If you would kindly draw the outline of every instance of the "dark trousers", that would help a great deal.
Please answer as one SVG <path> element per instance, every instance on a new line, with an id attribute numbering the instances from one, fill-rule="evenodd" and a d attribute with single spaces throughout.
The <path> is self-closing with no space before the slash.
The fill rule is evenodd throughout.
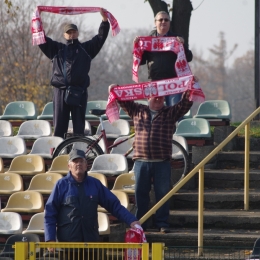
<path id="1" fill-rule="evenodd" d="M 65 103 L 64 98 L 66 90 L 57 88 L 54 87 L 53 96 L 53 116 L 54 132 L 54 136 L 58 136 L 64 138 L 65 133 L 67 133 L 69 121 L 70 119 L 70 113 L 73 125 L 73 133 L 76 134 L 82 135 L 84 134 L 85 124 L 85 114 L 87 105 L 87 101 L 88 95 L 86 90 L 81 99 L 80 105 L 78 106 L 70 106 Z"/>

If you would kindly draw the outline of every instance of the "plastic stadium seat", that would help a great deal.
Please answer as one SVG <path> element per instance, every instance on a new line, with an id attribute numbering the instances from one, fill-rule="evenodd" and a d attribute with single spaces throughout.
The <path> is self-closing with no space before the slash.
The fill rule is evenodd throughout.
<path id="1" fill-rule="evenodd" d="M 11 236 L 6 240 L 6 241 L 3 249 L 1 253 L 0 252 L 0 257 L 11 257 L 13 260 L 15 256 L 15 250 L 13 246 L 15 245 L 15 242 L 20 242 L 24 240 L 22 239 L 26 239 L 27 242 L 40 242 L 40 237 L 36 234 L 15 234 Z"/>
<path id="2" fill-rule="evenodd" d="M 106 235 L 110 234 L 110 222 L 107 214 L 102 212 L 98 212 L 98 225 L 99 235 Z"/>
<path id="3" fill-rule="evenodd" d="M 88 176 L 90 176 L 99 180 L 100 180 L 101 183 L 106 187 L 108 187 L 107 183 L 107 179 L 105 175 L 100 173 L 89 173 L 88 171 Z"/>
<path id="4" fill-rule="evenodd" d="M 35 154 L 42 156 L 44 158 L 52 159 L 52 155 L 51 153 L 53 148 L 56 148 L 64 139 L 60 137 L 54 136 L 48 136 L 44 137 L 41 137 L 34 141 L 31 151 L 28 155 Z"/>
<path id="5" fill-rule="evenodd" d="M 42 157 L 38 155 L 21 155 L 17 157 L 16 157 L 12 160 L 11 164 L 7 172 L 5 173 L 16 173 L 22 175 L 35 175 L 39 173 L 44 173 L 45 171 L 45 163 Z"/>
<path id="6" fill-rule="evenodd" d="M 189 155 L 189 150 L 187 141 L 183 136 L 173 135 L 173 138 L 172 139 L 176 141 L 182 145 L 183 147 L 187 152 Z M 172 145 L 172 158 L 177 159 L 181 159 L 183 157 L 181 152 L 179 150 L 175 145 Z"/>
<path id="7" fill-rule="evenodd" d="M 68 171 L 68 164 L 69 156 L 67 155 L 62 155 L 55 157 L 53 160 L 49 170 L 47 171 L 48 173 L 51 172 L 59 173 L 63 175 L 67 175 Z"/>
<path id="8" fill-rule="evenodd" d="M 29 120 L 36 119 L 37 117 L 37 110 L 34 103 L 30 101 L 15 101 L 7 104 L 4 111 L 2 116 L 0 116 L 0 119 L 3 120 Z"/>
<path id="9" fill-rule="evenodd" d="M 98 155 L 94 160 L 91 168 L 89 172 L 90 173 L 95 173 L 93 172 L 102 173 L 106 175 L 117 175 L 128 172 L 128 166 L 127 161 L 124 155 L 118 154 L 101 154 L 103 155 Z"/>
<path id="10" fill-rule="evenodd" d="M 52 173 L 48 172 L 50 173 L 44 173 L 35 175 L 31 180 L 29 186 L 27 190 L 34 190 L 39 192 L 42 194 L 49 194 L 52 192 L 53 188 L 57 181 L 63 177 L 61 174 L 57 173 Z"/>
<path id="11" fill-rule="evenodd" d="M 96 101 L 88 101 L 87 103 L 87 107 L 85 115 L 85 119 L 88 120 L 98 120 L 100 119 L 96 116 L 89 113 L 91 112 L 88 111 L 95 109 L 104 109 L 104 110 L 106 109 L 107 101 L 103 100 L 98 100 Z M 104 116 L 103 114 L 103 118 L 106 118 L 105 114 Z"/>
<path id="12" fill-rule="evenodd" d="M 44 203 L 42 194 L 36 191 L 21 191 L 19 192 L 13 193 L 8 199 L 6 207 L 1 210 L 1 212 L 16 212 L 31 213 L 36 212 L 34 213 L 43 212 L 44 210 Z"/>
<path id="13" fill-rule="evenodd" d="M 111 191 L 119 200 L 122 206 L 123 206 L 127 209 L 129 210 L 130 209 L 130 205 L 128 196 L 125 192 L 117 190 L 111 190 Z M 102 212 L 107 213 L 107 210 L 104 208 L 100 206 L 98 206 L 98 212 Z"/>
<path id="14" fill-rule="evenodd" d="M 23 181 L 22 177 L 18 174 L 14 173 L 6 173 L 4 174 L 0 174 L 0 194 L 11 194 L 19 191 L 23 191 Z"/>
<path id="15" fill-rule="evenodd" d="M 22 233 L 23 228 L 23 224 L 22 220 L 21 215 L 15 212 L 0 212 L 0 234 L 17 234 Z"/>
<path id="16" fill-rule="evenodd" d="M 12 136 L 13 134 L 12 124 L 9 121 L 5 120 L 0 120 L 0 136 L 3 137 L 8 136 Z"/>
<path id="17" fill-rule="evenodd" d="M 21 124 L 18 131 L 17 136 L 26 139 L 36 139 L 45 136 L 51 136 L 52 134 L 52 129 L 51 125 L 48 121 L 44 120 L 29 120 L 31 121 L 26 121 Z"/>
<path id="18" fill-rule="evenodd" d="M 125 173 L 118 176 L 115 181 L 112 190 L 116 190 L 123 191 L 128 194 L 135 194 L 135 177 L 133 172 L 129 173 Z"/>
<path id="19" fill-rule="evenodd" d="M 19 137 L 13 136 L 11 137 L 0 137 L 0 157 L 3 158 L 13 158 L 27 153 L 25 141 L 21 138 Z"/>
<path id="20" fill-rule="evenodd" d="M 38 116 L 37 119 L 44 120 L 53 120 L 53 102 L 48 102 L 44 107 L 41 115 Z"/>
<path id="21" fill-rule="evenodd" d="M 128 121 L 123 119 L 119 119 L 111 123 L 107 120 L 104 120 L 103 122 L 103 126 L 106 132 L 107 138 L 117 138 L 121 136 L 129 135 L 130 133 L 130 125 Z M 101 126 L 99 123 L 99 125 L 96 132 L 97 135 L 101 133 Z"/>
<path id="22" fill-rule="evenodd" d="M 225 100 L 209 100 L 200 104 L 196 115 L 193 116 L 196 118 L 215 119 L 226 119 L 230 120 L 231 118 L 231 111 L 229 103 Z"/>
<path id="23" fill-rule="evenodd" d="M 135 137 L 131 138 L 124 142 L 120 144 L 115 147 L 112 148 L 110 152 L 112 154 L 123 154 L 123 155 L 133 146 L 134 138 Z M 121 137 L 117 138 L 114 142 L 115 143 L 125 139 L 127 137 Z M 126 157 L 128 158 L 132 158 L 134 153 L 133 151 Z"/>
<path id="24" fill-rule="evenodd" d="M 4 173 L 4 165 L 3 160 L 0 156 L 0 173 Z"/>
<path id="25" fill-rule="evenodd" d="M 23 234 L 27 234 L 31 233 L 34 234 L 43 235 L 44 233 L 44 212 L 39 212 L 41 213 L 37 213 L 32 216 L 27 227 L 22 233 Z"/>
<path id="26" fill-rule="evenodd" d="M 211 134 L 209 122 L 205 119 L 201 118 L 191 118 L 189 119 L 183 119 L 183 120 L 179 122 L 178 126 L 174 135 L 179 135 L 184 137 L 199 138 L 207 138 L 211 137 Z"/>
<path id="27" fill-rule="evenodd" d="M 101 138 L 101 139 L 98 143 L 98 144 L 104 153 L 108 153 L 104 150 L 106 150 L 105 142 L 103 138 Z M 80 149 L 85 151 L 87 150 L 87 146 L 81 143 L 82 144 L 78 143 L 77 143 L 78 144 L 77 146 L 73 145 L 73 149 Z M 96 140 L 98 137 L 98 135 L 92 135 L 94 136 L 89 136 L 87 137 L 93 140 Z"/>
<path id="28" fill-rule="evenodd" d="M 85 125 L 84 134 L 90 136 L 88 135 L 92 135 L 92 132 L 90 123 L 86 120 L 85 121 Z M 73 133 L 73 125 L 72 120 L 69 120 L 68 132 L 67 130 L 68 133 Z"/>
<path id="29" fill-rule="evenodd" d="M 183 117 L 184 119 L 191 118 L 192 118 L 192 114 L 190 109 Z"/>

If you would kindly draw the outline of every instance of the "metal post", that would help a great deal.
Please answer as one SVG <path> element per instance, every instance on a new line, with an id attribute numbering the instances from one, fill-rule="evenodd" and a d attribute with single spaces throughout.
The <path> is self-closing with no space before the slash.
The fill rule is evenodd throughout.
<path id="1" fill-rule="evenodd" d="M 202 256 L 203 254 L 203 236 L 204 230 L 203 226 L 204 218 L 203 214 L 204 208 L 204 166 L 202 166 L 199 171 L 199 185 L 198 204 L 198 256 Z"/>
<path id="2" fill-rule="evenodd" d="M 164 245 L 165 247 L 164 243 L 152 243 L 152 260 L 163 260 L 164 258 Z"/>
<path id="3" fill-rule="evenodd" d="M 260 89 L 259 91 L 260 85 L 260 64 L 259 60 L 260 50 L 260 7 L 259 0 L 255 0 L 255 104 L 257 109 L 260 105 Z M 256 119 L 260 120 L 260 115 L 257 115 Z"/>
<path id="4" fill-rule="evenodd" d="M 245 125 L 245 146 L 244 171 L 244 210 L 249 210 L 249 160 L 250 142 L 250 121 L 249 123 Z"/>

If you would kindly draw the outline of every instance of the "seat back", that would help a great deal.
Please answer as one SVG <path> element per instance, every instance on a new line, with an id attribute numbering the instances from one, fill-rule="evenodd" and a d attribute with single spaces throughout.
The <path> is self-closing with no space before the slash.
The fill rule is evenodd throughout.
<path id="1" fill-rule="evenodd" d="M 64 139 L 60 137 L 54 136 L 44 136 L 46 137 L 41 137 L 34 141 L 31 151 L 29 154 L 37 154 L 43 157 L 44 158 L 52 158 L 52 154 L 51 153 L 52 149 L 57 147 Z"/>
<path id="2" fill-rule="evenodd" d="M 7 104 L 4 110 L 3 114 L 0 118 L 3 119 L 9 120 L 12 119 L 18 119 L 29 120 L 36 119 L 37 117 L 37 111 L 36 107 L 34 103 L 30 101 L 15 101 Z"/>
<path id="3" fill-rule="evenodd" d="M 22 138 L 14 136 L 10 136 L 12 137 L 0 137 L 0 157 L 3 158 L 13 158 L 17 156 L 26 154 L 27 150 L 25 142 Z"/>
<path id="4" fill-rule="evenodd" d="M 183 117 L 184 119 L 191 118 L 192 118 L 192 114 L 190 109 Z"/>
<path id="5" fill-rule="evenodd" d="M 23 228 L 23 224 L 22 220 L 21 215 L 15 212 L 0 212 L 0 234 L 18 234 L 22 232 Z"/>
<path id="6" fill-rule="evenodd" d="M 0 173 L 4 173 L 4 163 L 2 158 L 0 156 Z"/>
<path id="7" fill-rule="evenodd" d="M 231 110 L 228 101 L 224 100 L 209 100 L 200 104 L 196 115 L 193 116 L 197 118 L 217 119 L 231 119 Z"/>
<path id="8" fill-rule="evenodd" d="M 183 147 L 187 152 L 189 155 L 189 150 L 187 141 L 183 136 L 173 135 L 172 139 L 176 141 L 182 145 Z M 172 146 L 172 158 L 176 159 L 180 159 L 183 158 L 182 152 L 181 152 L 177 146 L 173 145 Z"/>
<path id="9" fill-rule="evenodd" d="M 128 172 L 128 164 L 126 159 L 124 155 L 118 154 L 103 154 L 98 156 L 94 159 L 94 160 L 91 168 L 89 172 L 96 172 L 105 174 L 110 175 L 119 175 L 119 174 Z"/>
<path id="10" fill-rule="evenodd" d="M 52 132 L 52 130 L 51 126 L 49 122 L 45 120 L 29 120 L 31 121 L 26 121 L 21 124 L 18 131 L 17 136 L 24 138 L 31 138 L 36 139 L 43 136 L 51 136 Z"/>
<path id="11" fill-rule="evenodd" d="M 101 183 L 106 187 L 108 187 L 107 183 L 107 179 L 105 175 L 101 173 L 88 173 L 88 176 L 90 176 L 99 180 L 100 180 Z"/>
<path id="12" fill-rule="evenodd" d="M 202 138 L 207 137 L 207 138 L 211 137 L 210 125 L 209 124 L 207 120 L 202 118 L 192 118 L 188 119 L 184 119 L 181 121 L 180 121 L 176 130 L 175 135 L 178 135 L 186 137 L 190 137 L 194 138 L 194 137 L 198 138 Z"/>
<path id="13" fill-rule="evenodd" d="M 131 138 L 124 142 L 118 145 L 117 146 L 112 148 L 110 152 L 112 154 L 124 154 L 131 148 L 132 148 L 134 140 L 134 136 L 133 138 Z M 114 144 L 125 139 L 127 137 L 121 137 L 117 138 L 114 142 Z M 132 158 L 134 153 L 133 151 L 126 157 L 131 158 Z"/>
<path id="14" fill-rule="evenodd" d="M 129 173 L 125 173 L 118 176 L 117 177 L 114 183 L 112 190 L 119 190 L 123 191 L 127 193 L 133 194 L 135 191 L 135 176 L 133 172 Z"/>
<path id="15" fill-rule="evenodd" d="M 0 135 L 1 137 L 8 136 L 12 136 L 13 134 L 12 124 L 9 121 L 5 120 L 0 120 Z"/>
<path id="16" fill-rule="evenodd" d="M 63 175 L 65 175 L 67 174 L 69 170 L 68 169 L 68 165 L 69 155 L 67 154 L 65 155 L 61 155 L 54 158 L 51 165 L 49 170 L 48 171 L 48 172 L 52 172 L 59 173 Z"/>
<path id="17" fill-rule="evenodd" d="M 53 102 L 48 102 L 44 107 L 41 115 L 38 116 L 37 119 L 46 120 L 52 120 L 53 118 Z"/>
<path id="18" fill-rule="evenodd" d="M 32 155 L 22 155 L 18 156 L 13 159 L 7 172 L 12 172 L 17 173 L 23 175 L 34 175 L 40 173 L 44 173 L 45 171 L 45 164 L 44 160 L 41 156 L 34 154 L 30 154 Z"/>
<path id="19" fill-rule="evenodd" d="M 99 235 L 105 235 L 110 234 L 110 222 L 107 214 L 102 212 L 98 212 L 98 225 Z"/>
<path id="20" fill-rule="evenodd" d="M 37 213 L 32 216 L 27 227 L 22 233 L 25 234 L 31 233 L 38 234 L 44 234 L 44 217 L 45 213 L 43 212 L 39 212 L 41 213 Z"/>
<path id="21" fill-rule="evenodd" d="M 90 135 L 91 137 L 92 133 L 91 126 L 89 122 L 86 120 L 85 119 L 85 124 L 84 135 Z M 73 133 L 73 124 L 72 120 L 69 120 L 69 124 L 67 132 L 69 133 Z"/>
<path id="22" fill-rule="evenodd" d="M 105 130 L 107 135 L 112 137 L 117 138 L 120 136 L 125 135 L 129 135 L 130 133 L 130 125 L 128 121 L 123 119 L 119 119 L 111 123 L 107 120 L 104 120 L 103 122 L 103 126 Z M 100 134 L 102 129 L 100 124 L 99 123 L 96 134 Z"/>
<path id="23" fill-rule="evenodd" d="M 6 207 L 1 210 L 3 212 L 43 212 L 44 210 L 44 204 L 42 194 L 36 191 L 21 191 L 19 192 L 13 193 L 8 199 Z"/>
<path id="24" fill-rule="evenodd" d="M 88 111 L 95 109 L 104 109 L 104 110 L 106 109 L 107 101 L 105 100 L 97 100 L 95 101 L 89 101 L 87 102 L 87 106 L 85 115 L 85 119 L 88 120 L 98 120 L 98 117 L 94 115 L 90 114 L 90 112 Z"/>
<path id="25" fill-rule="evenodd" d="M 50 194 L 52 191 L 57 181 L 63 177 L 61 174 L 57 173 L 48 172 L 46 173 L 38 174 L 33 177 L 30 182 L 29 186 L 27 190 L 34 190 L 39 192 L 43 194 Z"/>
<path id="26" fill-rule="evenodd" d="M 6 173 L 4 174 L 0 174 L 0 194 L 11 194 L 15 192 L 22 191 L 23 191 L 23 181 L 22 177 L 18 174 L 14 173 Z"/>

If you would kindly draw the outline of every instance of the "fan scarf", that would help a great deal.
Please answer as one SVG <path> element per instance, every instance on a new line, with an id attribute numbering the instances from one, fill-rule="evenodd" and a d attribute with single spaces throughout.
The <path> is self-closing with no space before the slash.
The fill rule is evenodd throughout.
<path id="1" fill-rule="evenodd" d="M 58 14 L 70 15 L 74 15 L 86 13 L 91 13 L 100 12 L 101 8 L 97 7 L 71 7 L 51 6 L 38 6 L 33 14 L 31 23 L 32 41 L 33 45 L 37 45 L 42 44 L 46 42 L 45 39 L 44 31 L 40 15 L 42 11 L 43 12 L 48 12 Z M 112 28 L 112 35 L 115 36 L 120 32 L 120 28 L 118 23 L 114 16 L 110 13 L 111 12 L 106 11 L 107 16 Z"/>

